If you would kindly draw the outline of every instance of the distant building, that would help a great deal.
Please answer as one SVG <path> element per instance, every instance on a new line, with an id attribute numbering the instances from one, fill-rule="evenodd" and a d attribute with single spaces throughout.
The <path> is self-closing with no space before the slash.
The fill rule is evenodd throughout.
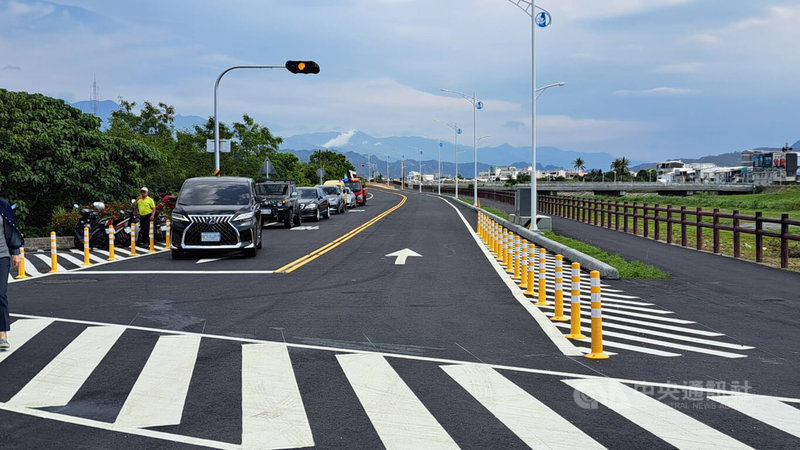
<path id="1" fill-rule="evenodd" d="M 798 181 L 798 153 L 792 151 L 793 149 L 787 145 L 779 151 L 771 150 L 746 150 L 742 152 L 742 164 L 745 168 L 743 177 L 746 182 L 751 182 L 757 185 L 766 185 L 778 183 L 793 183 Z"/>

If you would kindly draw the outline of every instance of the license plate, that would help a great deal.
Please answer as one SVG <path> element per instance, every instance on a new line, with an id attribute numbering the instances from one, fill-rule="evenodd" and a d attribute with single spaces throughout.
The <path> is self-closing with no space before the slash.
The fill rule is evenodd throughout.
<path id="1" fill-rule="evenodd" d="M 201 234 L 201 241 L 204 242 L 219 242 L 221 238 L 220 237 L 220 233 L 218 232 L 204 232 L 202 233 Z"/>
<path id="2" fill-rule="evenodd" d="M 264 214 L 268 215 L 272 213 L 271 209 L 267 208 L 261 210 L 262 214 Z"/>

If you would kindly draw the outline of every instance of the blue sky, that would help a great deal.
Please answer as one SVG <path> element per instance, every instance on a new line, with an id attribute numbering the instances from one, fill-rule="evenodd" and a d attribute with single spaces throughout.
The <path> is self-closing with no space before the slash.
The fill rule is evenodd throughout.
<path id="1" fill-rule="evenodd" d="M 221 120 L 234 121 L 246 112 L 283 137 L 308 132 L 358 130 L 377 137 L 412 135 L 452 140 L 452 131 L 433 119 L 459 123 L 467 137 L 472 137 L 472 107 L 466 100 L 439 92 L 440 87 L 476 94 L 486 105 L 477 115 L 477 136 L 490 135 L 481 146 L 530 145 L 530 18 L 507 0 L 302 0 L 150 1 L 0 1 L 0 87 L 16 91 L 39 92 L 71 101 L 88 100 L 91 81 L 96 77 L 101 99 L 165 102 L 174 105 L 178 114 L 208 116 L 213 112 L 213 84 L 220 71 L 238 64 L 281 64 L 288 59 L 314 59 L 322 68 L 320 75 L 293 75 L 283 70 L 239 70 L 226 75 L 219 90 Z M 576 151 L 599 152 L 641 160 L 702 156 L 800 140 L 800 1 L 682 0 L 543 0 L 540 4 L 552 13 L 553 25 L 536 33 L 537 85 L 566 81 L 566 86 L 549 90 L 537 103 L 537 144 Z"/>

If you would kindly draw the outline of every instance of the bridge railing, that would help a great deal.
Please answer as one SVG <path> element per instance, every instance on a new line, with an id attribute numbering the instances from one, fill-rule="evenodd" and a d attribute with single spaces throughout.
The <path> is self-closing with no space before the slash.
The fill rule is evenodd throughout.
<path id="1" fill-rule="evenodd" d="M 575 197 L 539 195 L 540 210 L 545 214 L 558 216 L 599 226 L 700 250 L 709 249 L 715 253 L 729 254 L 737 258 L 751 259 L 757 262 L 780 263 L 780 268 L 800 269 L 800 228 L 800 220 L 793 220 L 785 213 L 779 218 L 764 217 L 761 211 L 750 215 L 742 214 L 737 210 L 727 213 L 716 208 L 711 211 L 705 211 L 701 208 L 690 209 L 685 206 L 675 207 L 671 205 L 653 205 Z"/>

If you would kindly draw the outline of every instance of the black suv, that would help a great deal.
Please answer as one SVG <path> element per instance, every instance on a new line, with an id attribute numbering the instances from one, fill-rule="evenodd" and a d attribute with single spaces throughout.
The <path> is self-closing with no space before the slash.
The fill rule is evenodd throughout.
<path id="1" fill-rule="evenodd" d="M 261 212 L 264 223 L 273 222 L 282 222 L 285 228 L 290 228 L 294 225 L 298 227 L 301 223 L 301 211 L 299 205 L 296 185 L 294 179 L 267 179 L 256 182 L 256 191 L 262 204 Z"/>
<path id="2" fill-rule="evenodd" d="M 172 258 L 181 259 L 188 250 L 234 249 L 243 249 L 247 256 L 256 256 L 256 250 L 262 248 L 261 205 L 256 194 L 254 181 L 250 178 L 232 177 L 201 177 L 187 179 L 180 190 L 176 205 L 172 212 L 172 226 L 173 236 L 171 246 Z"/>

